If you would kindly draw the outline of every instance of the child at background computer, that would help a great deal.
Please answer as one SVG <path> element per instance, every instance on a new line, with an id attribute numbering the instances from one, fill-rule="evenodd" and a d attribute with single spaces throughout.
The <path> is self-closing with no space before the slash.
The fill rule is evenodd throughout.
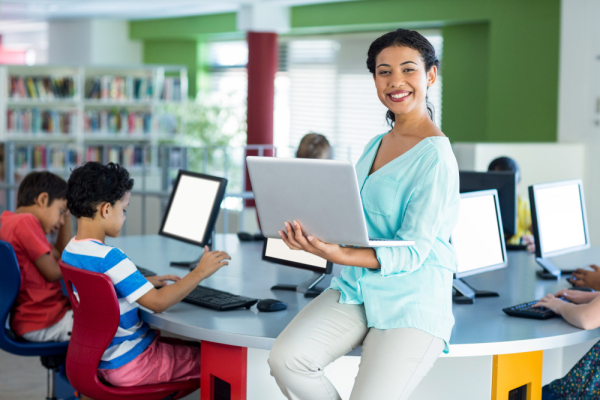
<path id="1" fill-rule="evenodd" d="M 73 324 L 73 314 L 67 297 L 63 294 L 60 282 L 62 275 L 57 261 L 71 237 L 71 224 L 66 202 L 67 184 L 62 178 L 48 172 L 31 172 L 24 178 L 19 187 L 17 195 L 17 208 L 15 212 L 5 211 L 0 215 L 0 239 L 10 243 L 14 250 L 21 274 L 21 286 L 11 313 L 10 324 L 11 330 L 18 336 L 33 342 L 60 342 L 69 340 Z M 52 246 L 45 236 L 58 230 L 56 245 Z"/>
<path id="2" fill-rule="evenodd" d="M 302 139 L 297 150 L 296 157 L 298 158 L 321 159 L 331 159 L 331 147 L 327 139 L 324 135 L 316 133 L 307 133 Z"/>
<path id="3" fill-rule="evenodd" d="M 73 171 L 68 181 L 67 204 L 70 211 L 77 219 L 77 234 L 67 245 L 61 257 L 65 263 L 78 268 L 106 274 L 113 283 L 121 311 L 121 320 L 115 337 L 103 355 L 99 367 L 99 377 L 116 386 L 136 386 L 200 378 L 200 347 L 188 344 L 170 344 L 160 339 L 160 333 L 150 329 L 148 324 L 140 319 L 138 304 L 155 312 L 162 312 L 182 300 L 204 279 L 210 276 L 220 268 L 228 264 L 229 254 L 219 251 L 208 251 L 207 246 L 198 266 L 183 278 L 168 275 L 156 278 L 162 282 L 170 280 L 175 282 L 157 290 L 139 271 L 121 250 L 105 244 L 105 238 L 118 236 L 126 218 L 125 214 L 129 203 L 133 182 L 125 168 L 113 163 L 106 165 L 90 161 Z"/>
<path id="4" fill-rule="evenodd" d="M 506 243 L 512 245 L 527 245 L 529 251 L 534 251 L 535 248 L 531 225 L 531 218 L 530 205 L 528 199 L 525 199 L 518 195 L 517 200 L 517 227 L 515 234 L 511 237 L 506 239 Z M 520 169 L 516 161 L 509 157 L 504 156 L 495 159 L 488 165 L 488 171 L 505 171 L 515 173 L 517 182 L 519 185 L 521 178 Z"/>
<path id="5" fill-rule="evenodd" d="M 590 350 L 569 372 L 565 377 L 554 381 L 542 388 L 542 400 L 558 400 L 562 399 L 595 400 L 600 398 L 600 342 L 597 342 Z M 560 315 L 569 323 L 579 328 L 589 330 L 600 327 L 600 292 L 587 292 L 575 290 L 562 290 L 553 295 L 549 293 L 533 307 L 545 307 Z M 559 297 L 565 298 L 568 302 L 559 299 Z"/>

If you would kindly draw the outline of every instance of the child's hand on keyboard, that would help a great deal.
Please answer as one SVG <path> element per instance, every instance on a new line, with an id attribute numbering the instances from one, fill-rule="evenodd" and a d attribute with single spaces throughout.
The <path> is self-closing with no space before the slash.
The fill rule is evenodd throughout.
<path id="1" fill-rule="evenodd" d="M 165 275 L 161 276 L 150 276 L 146 278 L 149 282 L 153 284 L 154 287 L 158 288 L 163 287 L 169 284 L 167 281 L 171 281 L 175 282 L 180 280 L 181 279 L 179 276 L 173 275 Z"/>
<path id="2" fill-rule="evenodd" d="M 560 309 L 562 305 L 566 304 L 566 302 L 551 294 L 547 294 L 546 296 L 541 299 L 534 305 L 532 307 L 536 308 L 539 307 L 544 307 L 551 310 L 557 314 L 561 315 L 561 311 Z"/>
<path id="3" fill-rule="evenodd" d="M 209 251 L 208 246 L 205 246 L 205 249 L 201 259 L 197 266 L 194 270 L 195 273 L 199 273 L 203 275 L 203 280 L 209 277 L 222 267 L 229 264 L 226 260 L 230 260 L 231 258 L 227 252 L 221 251 Z"/>
<path id="4" fill-rule="evenodd" d="M 587 304 L 598 296 L 598 292 L 586 292 L 578 290 L 566 290 L 566 289 L 558 292 L 553 296 L 558 297 L 562 297 L 566 300 L 572 303 L 577 304 Z"/>

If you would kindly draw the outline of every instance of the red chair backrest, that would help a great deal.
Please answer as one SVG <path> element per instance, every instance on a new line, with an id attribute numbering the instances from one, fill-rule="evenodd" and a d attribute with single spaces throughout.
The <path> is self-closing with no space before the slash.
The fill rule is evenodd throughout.
<path id="1" fill-rule="evenodd" d="M 101 357 L 114 337 L 119 325 L 120 317 L 120 311 L 115 290 L 110 278 L 104 274 L 92 272 L 70 266 L 59 260 L 59 262 L 63 277 L 73 309 L 74 317 L 74 323 L 70 342 L 67 354 L 67 375 L 73 387 L 91 397 L 96 399 L 95 394 L 106 393 L 102 388 L 106 386 L 100 382 L 97 372 Z M 73 293 L 73 286 L 76 290 L 79 298 Z"/>

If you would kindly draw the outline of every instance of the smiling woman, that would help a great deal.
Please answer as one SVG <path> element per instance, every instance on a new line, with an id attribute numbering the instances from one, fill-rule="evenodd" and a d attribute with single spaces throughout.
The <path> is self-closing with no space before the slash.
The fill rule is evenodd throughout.
<path id="1" fill-rule="evenodd" d="M 333 278 L 329 289 L 304 308 L 279 336 L 272 348 L 269 360 L 271 371 L 283 393 L 290 399 L 339 399 L 336 389 L 323 374 L 326 366 L 358 345 L 362 346 L 360 367 L 350 399 L 404 400 L 408 398 L 442 352 L 447 350 L 454 319 L 451 308 L 452 279 L 457 260 L 448 238 L 457 222 L 459 204 L 458 167 L 448 139 L 433 122 L 433 111 L 427 104 L 427 91 L 436 81 L 439 63 L 432 45 L 418 32 L 399 29 L 374 40 L 368 52 L 367 66 L 372 73 L 378 98 L 386 108 L 391 130 L 372 139 L 367 145 L 356 166 L 357 178 L 361 193 L 369 237 L 416 241 L 413 247 L 350 248 L 323 242 L 317 238 L 305 235 L 299 222 L 286 223 L 279 235 L 291 249 L 303 250 L 345 266 L 340 277 Z"/>

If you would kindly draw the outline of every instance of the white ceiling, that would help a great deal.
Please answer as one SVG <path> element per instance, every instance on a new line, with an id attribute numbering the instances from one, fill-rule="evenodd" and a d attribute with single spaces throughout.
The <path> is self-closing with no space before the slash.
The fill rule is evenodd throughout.
<path id="1" fill-rule="evenodd" d="M 158 18 L 219 13 L 237 11 L 241 5 L 258 3 L 278 5 L 297 5 L 334 2 L 339 1 L 353 1 L 351 0 L 0 0 L 0 22 L 12 20 L 24 21 L 72 18 L 107 18 L 130 19 Z"/>

